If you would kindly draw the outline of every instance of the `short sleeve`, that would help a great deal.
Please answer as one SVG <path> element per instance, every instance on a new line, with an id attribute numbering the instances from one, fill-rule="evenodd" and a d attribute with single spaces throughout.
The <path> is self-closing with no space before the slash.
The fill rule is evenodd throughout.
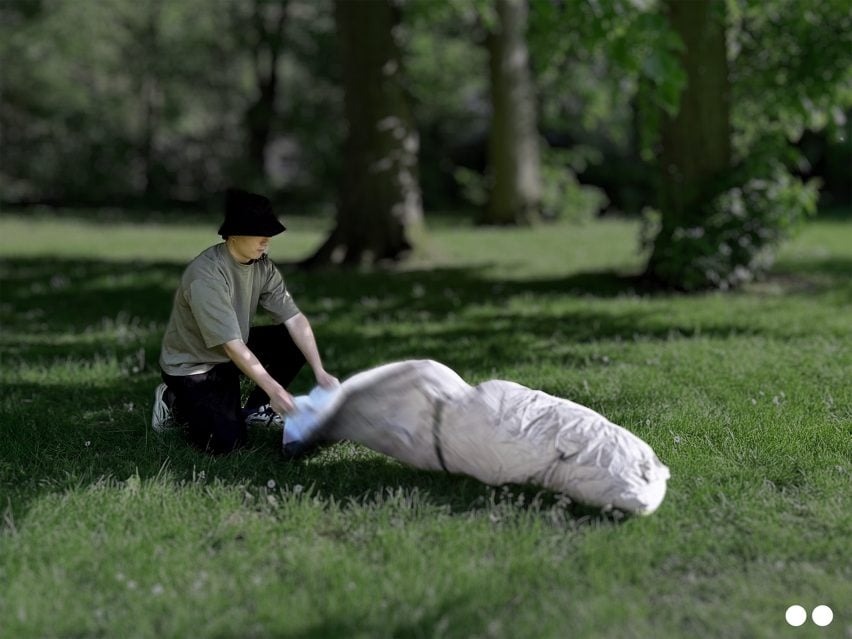
<path id="1" fill-rule="evenodd" d="M 278 269 L 274 264 L 270 263 L 266 281 L 259 300 L 261 306 L 280 322 L 285 322 L 301 312 L 286 287 L 283 279 Z"/>
<path id="2" fill-rule="evenodd" d="M 188 302 L 198 326 L 206 347 L 211 348 L 235 339 L 242 339 L 240 326 L 227 291 L 222 283 L 203 279 L 196 279 L 190 284 Z"/>

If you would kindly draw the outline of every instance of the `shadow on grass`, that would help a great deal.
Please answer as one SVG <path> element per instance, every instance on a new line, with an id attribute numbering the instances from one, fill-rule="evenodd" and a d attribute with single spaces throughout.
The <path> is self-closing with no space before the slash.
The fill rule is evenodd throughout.
<path id="1" fill-rule="evenodd" d="M 278 489 L 298 487 L 346 507 L 385 499 L 391 491 L 417 492 L 429 505 L 446 508 L 452 513 L 479 511 L 503 502 L 519 510 L 545 510 L 558 503 L 565 515 L 580 524 L 614 520 L 610 514 L 578 504 L 565 505 L 558 495 L 535 486 L 507 486 L 498 491 L 469 477 L 414 469 L 357 444 L 342 442 L 325 447 L 313 456 L 295 462 L 280 457 L 281 432 L 275 429 L 257 428 L 250 431 L 248 447 L 228 455 L 210 456 L 188 445 L 179 431 L 154 434 L 147 424 L 147 405 L 136 411 L 121 400 L 121 384 L 68 391 L 57 385 L 48 394 L 40 384 L 7 384 L 10 398 L 27 398 L 2 411 L 3 423 L 11 426 L 4 434 L 4 454 L 0 464 L 0 484 L 4 490 L 12 521 L 22 521 L 31 503 L 46 495 L 60 493 L 92 485 L 106 477 L 121 481 L 137 476 L 142 480 L 164 479 L 176 485 L 218 481 L 252 490 L 265 488 L 272 479 Z"/>
<path id="2" fill-rule="evenodd" d="M 766 278 L 765 283 L 783 288 L 787 292 L 801 294 L 818 294 L 827 293 L 838 296 L 847 301 L 852 301 L 852 258 L 838 257 L 829 258 L 813 258 L 789 260 L 779 263 L 770 275 Z"/>
<path id="3" fill-rule="evenodd" d="M 699 332 L 704 335 L 755 334 L 748 321 L 680 324 L 673 318 L 660 318 L 658 310 L 647 304 L 622 304 L 610 312 L 589 301 L 615 298 L 626 302 L 641 298 L 666 301 L 674 296 L 651 291 L 638 278 L 610 272 L 578 273 L 563 278 L 495 281 L 476 268 L 464 268 L 390 272 L 290 271 L 285 265 L 282 269 L 296 300 L 319 327 L 324 345 L 351 356 L 354 366 L 346 373 L 389 359 L 414 356 L 414 341 L 428 342 L 430 353 L 418 353 L 443 360 L 459 354 L 458 341 L 479 344 L 487 352 L 475 354 L 508 361 L 524 358 L 527 345 L 516 337 L 555 338 L 571 343 L 608 339 L 666 339 L 674 332 L 687 337 Z M 3 283 L 0 319 L 4 328 L 0 341 L 3 354 L 31 358 L 82 357 L 105 350 L 112 353 L 129 344 L 145 349 L 146 361 L 156 361 L 162 331 L 171 308 L 172 297 L 184 265 L 165 262 L 109 262 L 93 260 L 46 258 L 0 259 L 0 277 Z M 789 263 L 767 281 L 795 292 L 852 295 L 852 260 L 836 258 L 795 263 L 795 272 Z M 407 339 L 394 329 L 402 325 L 418 333 L 418 340 Z M 526 299 L 536 305 L 531 313 L 521 312 Z"/>
<path id="4" fill-rule="evenodd" d="M 346 617 L 345 621 L 339 618 L 327 619 L 303 631 L 286 635 L 294 639 L 319 639 L 361 636 L 377 636 L 399 638 L 454 636 L 448 632 L 451 619 L 478 619 L 483 617 L 482 610 L 472 597 L 459 598 L 455 597 L 430 606 L 421 610 L 415 621 L 393 623 L 389 620 L 381 625 L 367 622 L 368 615 Z M 483 626 L 487 625 L 484 621 Z"/>
<path id="5" fill-rule="evenodd" d="M 203 469 L 208 477 L 262 487 L 272 478 L 279 484 L 311 486 L 337 500 L 357 499 L 390 486 L 424 490 L 435 503 L 460 511 L 476 508 L 492 491 L 474 480 L 414 470 L 356 447 L 337 446 L 306 462 L 285 463 L 278 457 L 279 434 L 253 432 L 249 450 L 215 459 L 190 449 L 178 435 L 154 436 L 148 425 L 150 396 L 159 376 L 155 362 L 182 264 L 162 262 L 114 262 L 48 258 L 0 260 L 2 284 L 0 351 L 5 369 L 4 400 L 0 406 L 3 434 L 0 483 L 17 518 L 37 496 L 89 484 L 106 475 L 122 480 L 138 472 L 143 479 L 159 476 L 165 468 L 178 481 L 188 481 Z M 282 268 L 297 301 L 314 321 L 329 368 L 341 377 L 390 360 L 430 356 L 457 369 L 481 373 L 543 358 L 564 365 L 580 365 L 569 352 L 552 353 L 552 344 L 573 344 L 606 339 L 668 339 L 674 330 L 683 336 L 761 332 L 743 321 L 717 322 L 707 327 L 686 326 L 647 305 L 624 303 L 615 308 L 589 303 L 599 298 L 628 300 L 645 294 L 634 279 L 611 273 L 583 273 L 551 280 L 494 281 L 475 268 L 391 272 L 293 272 Z M 800 276 L 813 278 L 813 292 L 851 293 L 852 259 L 827 259 L 803 263 Z M 539 314 L 524 313 L 522 305 L 509 306 L 509 301 L 529 298 L 542 306 Z M 292 390 L 305 393 L 312 381 L 304 371 Z M 513 488 L 512 496 L 524 495 L 528 505 L 538 490 Z M 86 372 L 100 361 L 113 368 L 101 375 Z"/>

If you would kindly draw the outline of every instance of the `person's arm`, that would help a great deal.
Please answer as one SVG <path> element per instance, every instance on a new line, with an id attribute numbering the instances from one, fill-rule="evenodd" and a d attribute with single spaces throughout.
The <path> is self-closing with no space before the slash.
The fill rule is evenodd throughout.
<path id="1" fill-rule="evenodd" d="M 325 371 L 318 350 L 313 332 L 308 319 L 300 312 L 286 321 L 285 325 L 294 342 L 304 355 L 307 362 L 311 367 L 319 385 L 325 388 L 334 387 L 339 383 L 337 379 Z"/>
<path id="2" fill-rule="evenodd" d="M 288 413 L 294 409 L 293 398 L 267 371 L 254 354 L 241 339 L 235 339 L 225 343 L 223 347 L 226 354 L 244 374 L 254 381 L 269 397 L 272 409 L 279 414 Z"/>

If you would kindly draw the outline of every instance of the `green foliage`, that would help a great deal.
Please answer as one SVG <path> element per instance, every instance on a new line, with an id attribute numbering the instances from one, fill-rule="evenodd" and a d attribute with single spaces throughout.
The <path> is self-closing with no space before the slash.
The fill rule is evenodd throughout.
<path id="1" fill-rule="evenodd" d="M 427 28 L 410 28 L 404 52 L 407 88 L 412 99 L 419 126 L 427 129 L 439 127 L 448 135 L 460 136 L 473 124 L 482 119 L 488 92 L 488 65 L 487 52 L 464 34 L 454 34 L 449 24 L 430 23 Z"/>
<path id="2" fill-rule="evenodd" d="M 0 124 L 3 146 L 0 188 L 3 200 L 112 201 L 123 199 L 201 200 L 240 174 L 246 149 L 246 114 L 258 95 L 251 48 L 257 39 L 252 16 L 254 3 L 225 0 L 97 0 L 5 0 L 0 3 L 0 62 L 3 78 Z M 647 163 L 654 158 L 661 114 L 675 111 L 685 79 L 676 58 L 682 44 L 669 28 L 656 0 L 530 0 L 528 39 L 539 101 L 540 128 L 552 146 L 595 148 L 596 155 L 584 180 L 603 175 L 622 184 L 606 185 L 615 205 L 628 173 L 610 168 L 636 159 L 640 148 Z M 846 0 L 812 3 L 795 0 L 728 0 L 729 46 L 732 72 L 734 139 L 739 161 L 767 136 L 796 142 L 805 130 L 824 130 L 827 136 L 842 138 L 852 103 L 852 21 Z M 432 207 L 456 202 L 455 168 L 482 171 L 489 107 L 484 31 L 494 20 L 493 4 L 487 0 L 402 0 L 405 80 L 421 135 L 420 173 L 426 203 Z M 339 177 L 344 128 L 337 48 L 330 0 L 289 0 L 279 71 L 279 89 L 266 187 L 311 203 L 331 203 Z M 845 156 L 839 155 L 827 170 L 843 171 Z M 650 188 L 632 189 L 647 205 Z M 648 175 L 640 171 L 641 187 L 649 187 Z"/>
<path id="3" fill-rule="evenodd" d="M 670 29 L 657 1 L 614 0 L 555 3 L 548 0 L 535 0 L 531 5 L 529 37 L 533 60 L 544 87 L 545 121 L 556 121 L 547 115 L 560 113 L 559 103 L 566 104 L 566 93 L 584 107 L 561 112 L 561 122 L 570 126 L 570 115 L 587 130 L 595 125 L 592 114 L 618 131 L 626 125 L 617 119 L 617 105 L 627 96 L 635 96 L 640 116 L 638 132 L 644 159 L 652 160 L 658 138 L 661 113 L 675 114 L 686 79 L 677 58 L 684 45 Z M 792 0 L 729 0 L 728 40 L 732 74 L 735 141 L 742 156 L 767 133 L 776 132 L 795 142 L 804 130 L 826 127 L 836 132 L 845 122 L 844 112 L 852 103 L 852 15 L 845 0 L 809 3 Z M 583 80 L 589 69 L 595 70 L 593 83 Z"/>
<path id="4" fill-rule="evenodd" d="M 547 220 L 560 220 L 575 223 L 588 222 L 606 207 L 608 200 L 603 191 L 595 187 L 581 184 L 576 177 L 577 172 L 589 162 L 589 156 L 594 157 L 594 151 L 580 147 L 573 149 L 548 148 L 544 149 L 541 155 L 541 205 L 542 217 Z M 464 200 L 474 208 L 479 209 L 487 205 L 489 194 L 488 176 L 465 167 L 456 167 L 454 177 Z"/>
<path id="5" fill-rule="evenodd" d="M 331 2 L 307 0 L 291 1 L 286 22 L 279 83 L 278 109 L 273 122 L 273 134 L 276 140 L 270 148 L 269 186 L 290 196 L 300 203 L 324 205 L 333 202 L 336 196 L 336 187 L 342 174 L 342 151 L 345 134 L 342 82 L 340 76 L 340 57 Z M 238 49 L 233 55 L 241 56 L 244 50 Z"/>
<path id="6" fill-rule="evenodd" d="M 818 130 L 828 127 L 831 134 L 842 132 L 846 112 L 852 107 L 852 13 L 846 0 L 829 0 L 808 4 L 797 0 L 731 0 L 729 4 L 729 52 L 732 62 L 732 112 L 735 131 L 735 147 L 741 155 L 747 154 L 752 146 L 768 135 L 797 142 L 805 129 Z"/>
<path id="7" fill-rule="evenodd" d="M 668 233 L 660 234 L 659 221 L 651 217 L 646 220 L 645 236 L 647 245 L 653 237 L 654 249 L 651 266 L 653 275 L 663 283 L 686 290 L 709 288 L 726 289 L 740 285 L 762 275 L 772 263 L 773 252 L 780 242 L 797 230 L 808 217 L 815 214 L 819 188 L 814 180 L 804 183 L 792 174 L 773 155 L 762 155 L 757 153 L 731 171 L 709 190 L 698 219 L 700 223 L 687 226 L 676 225 Z"/>
<path id="8" fill-rule="evenodd" d="M 673 113 L 678 107 L 680 93 L 685 83 L 685 76 L 676 57 L 683 44 L 669 28 L 665 17 L 660 14 L 656 3 L 633 0 L 614 0 L 555 3 L 545 0 L 535 0 L 531 5 L 529 38 L 533 61 L 541 78 L 546 113 L 563 103 L 560 126 L 570 128 L 572 120 L 581 123 L 584 130 L 601 127 L 600 135 L 627 147 L 633 134 L 628 98 L 635 98 L 639 109 L 638 138 L 646 159 L 652 159 L 651 151 L 658 135 L 660 112 Z M 573 112 L 565 111 L 564 106 L 573 107 Z"/>
<path id="9" fill-rule="evenodd" d="M 457 167 L 454 171 L 454 177 L 464 200 L 474 207 L 479 209 L 487 205 L 489 192 L 488 177 L 483 173 L 469 169 L 465 167 Z"/>
<path id="10" fill-rule="evenodd" d="M 574 222 L 587 222 L 594 218 L 608 203 L 606 195 L 598 188 L 580 184 L 576 177 L 576 164 L 586 164 L 586 158 L 582 148 L 569 150 L 548 148 L 543 151 L 541 167 L 542 193 L 541 209 L 544 219 L 557 219 Z"/>
<path id="11" fill-rule="evenodd" d="M 463 186 L 460 198 L 456 178 L 462 175 L 481 184 L 483 180 L 477 149 L 484 149 L 490 110 L 488 102 L 488 69 L 487 50 L 477 42 L 477 15 L 473 10 L 463 13 L 460 3 L 437 3 L 428 1 L 405 4 L 405 24 L 402 50 L 405 86 L 420 134 L 419 173 L 425 207 L 430 208 L 446 207 L 468 198 Z"/>
<path id="12" fill-rule="evenodd" d="M 224 159 L 234 153 L 233 145 L 239 143 L 240 130 L 222 126 L 222 119 L 233 116 L 236 105 L 230 89 L 233 67 L 219 43 L 226 30 L 221 13 L 208 11 L 209 3 L 195 0 L 172 3 L 132 3 L 121 0 L 106 0 L 100 3 L 59 1 L 11 30 L 4 26 L 0 50 L 4 71 L 4 98 L 0 121 L 5 139 L 4 165 L 0 180 L 7 199 L 67 199 L 92 202 L 155 190 L 176 197 L 197 195 L 198 185 L 220 177 Z"/>
<path id="13" fill-rule="evenodd" d="M 246 151 L 245 117 L 258 92 L 250 48 L 259 34 L 252 31 L 251 4 L 201 0 L 130 2 L 123 0 L 83 2 L 61 0 L 40 11 L 20 11 L 0 26 L 0 58 L 4 71 L 4 97 L 0 113 L 0 126 L 4 139 L 4 160 L 0 180 L 4 199 L 97 202 L 149 197 L 173 200 L 201 200 L 240 174 Z M 318 191 L 337 178 L 340 152 L 342 94 L 337 84 L 336 51 L 329 3 L 299 2 L 289 2 L 283 55 L 280 61 L 281 91 L 279 113 L 272 123 L 275 132 L 293 131 L 274 151 L 272 187 Z"/>
<path id="14" fill-rule="evenodd" d="M 839 125 L 845 124 L 845 111 L 852 103 L 852 16 L 843 2 L 829 2 L 813 5 L 784 0 L 764 2 L 730 1 L 727 34 L 731 70 L 734 167 L 705 187 L 692 212 L 664 211 L 662 228 L 646 227 L 651 234 L 658 231 L 648 271 L 666 285 L 688 290 L 710 287 L 728 288 L 750 280 L 765 270 L 779 241 L 788 236 L 816 209 L 818 183 L 815 179 L 806 184 L 792 175 L 789 168 L 801 164 L 801 158 L 787 143 L 798 141 L 805 129 L 820 129 L 832 120 Z"/>
<path id="15" fill-rule="evenodd" d="M 436 188 L 442 185 L 441 172 L 451 177 L 444 189 L 455 187 L 463 200 L 477 209 L 487 202 L 488 182 L 479 152 L 484 152 L 490 113 L 487 52 L 483 44 L 486 30 L 494 19 L 492 3 L 486 2 L 438 2 L 405 2 L 406 32 L 405 65 L 409 90 L 421 133 L 421 176 L 426 200 L 434 202 Z M 581 186 L 575 176 L 590 164 L 602 162 L 603 155 L 593 147 L 608 138 L 625 148 L 629 145 L 628 132 L 630 113 L 616 90 L 602 91 L 600 86 L 611 81 L 600 74 L 596 63 L 584 58 L 581 62 L 560 68 L 552 60 L 535 64 L 538 74 L 535 79 L 540 110 L 539 129 L 558 135 L 565 131 L 589 143 L 543 153 L 542 160 L 545 217 L 587 220 L 603 204 L 602 193 L 595 188 Z M 565 23 L 554 22 L 556 8 L 550 3 L 533 3 L 530 16 L 529 45 L 543 55 L 543 42 L 556 34 L 568 41 L 575 37 Z M 565 95 L 566 84 L 573 93 Z"/>

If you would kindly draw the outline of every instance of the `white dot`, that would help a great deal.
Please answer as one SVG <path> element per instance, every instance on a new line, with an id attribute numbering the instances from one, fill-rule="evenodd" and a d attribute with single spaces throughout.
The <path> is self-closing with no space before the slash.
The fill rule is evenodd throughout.
<path id="1" fill-rule="evenodd" d="M 833 621 L 833 611 L 829 606 L 823 605 L 818 605 L 812 612 L 812 619 L 815 624 L 819 626 L 827 626 Z"/>
<path id="2" fill-rule="evenodd" d="M 800 605 L 792 605 L 787 610 L 785 616 L 787 623 L 792 626 L 801 626 L 807 620 L 807 611 Z"/>

